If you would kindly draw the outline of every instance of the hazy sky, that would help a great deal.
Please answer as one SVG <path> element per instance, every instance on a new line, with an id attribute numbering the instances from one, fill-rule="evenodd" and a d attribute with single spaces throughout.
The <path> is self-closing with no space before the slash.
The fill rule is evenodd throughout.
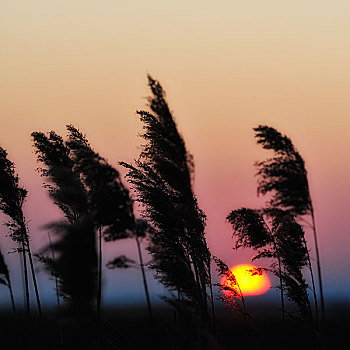
<path id="1" fill-rule="evenodd" d="M 260 123 L 271 125 L 290 136 L 306 161 L 316 213 L 322 262 L 325 276 L 325 293 L 331 297 L 349 297 L 349 259 L 350 235 L 349 200 L 350 72 L 349 1 L 273 1 L 269 0 L 233 1 L 168 1 L 26 0 L 0 0 L 0 114 L 1 118 L 0 145 L 8 150 L 10 158 L 16 163 L 23 184 L 30 192 L 25 211 L 32 230 L 33 249 L 37 250 L 47 242 L 46 233 L 39 229 L 41 225 L 57 217 L 58 212 L 49 202 L 38 175 L 30 138 L 30 132 L 54 130 L 63 134 L 65 124 L 72 123 L 86 133 L 93 146 L 114 164 L 121 160 L 131 162 L 138 154 L 141 141 L 136 135 L 142 130 L 134 111 L 145 108 L 147 95 L 146 74 L 150 73 L 163 84 L 180 130 L 196 163 L 195 187 L 201 206 L 208 215 L 207 238 L 213 253 L 222 257 L 229 264 L 248 262 L 253 253 L 248 251 L 241 253 L 231 250 L 233 243 L 225 218 L 229 211 L 244 206 L 259 206 L 263 201 L 257 201 L 253 162 L 264 159 L 269 153 L 259 149 L 254 140 L 252 128 Z M 110 272 L 106 286 L 118 285 L 118 275 L 125 295 L 131 285 L 136 298 L 142 287 L 137 270 L 129 274 L 116 271 Z M 135 248 L 132 241 L 107 246 L 106 259 Z M 4 250 L 9 249 L 10 241 L 2 235 L 0 243 Z M 12 255 L 7 258 L 14 264 L 17 258 Z M 313 248 L 312 237 L 308 235 L 309 245 Z M 0 288 L 0 296 L 6 292 Z"/>

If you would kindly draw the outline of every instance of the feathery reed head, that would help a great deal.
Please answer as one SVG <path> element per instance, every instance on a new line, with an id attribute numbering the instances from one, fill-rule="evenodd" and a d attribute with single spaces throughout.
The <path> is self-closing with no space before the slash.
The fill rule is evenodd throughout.
<path id="1" fill-rule="evenodd" d="M 242 208 L 237 210 L 232 211 L 227 217 L 228 222 L 230 222 L 233 228 L 233 235 L 237 237 L 235 248 L 244 247 L 250 247 L 256 249 L 263 247 L 267 244 L 271 242 L 271 238 L 266 225 L 262 216 L 257 210 L 246 208 Z"/>
<path id="2" fill-rule="evenodd" d="M 293 145 L 291 141 L 288 137 L 284 136 L 275 129 L 267 126 L 260 126 L 254 129 L 258 144 L 262 144 L 263 148 L 273 150 L 275 154 L 272 158 L 256 163 L 258 182 L 258 186 L 257 193 L 264 195 L 272 191 L 272 198 L 268 204 L 272 207 L 279 207 L 282 209 L 288 210 L 295 215 L 303 215 L 309 213 L 311 209 L 311 202 L 306 171 L 304 161 Z"/>

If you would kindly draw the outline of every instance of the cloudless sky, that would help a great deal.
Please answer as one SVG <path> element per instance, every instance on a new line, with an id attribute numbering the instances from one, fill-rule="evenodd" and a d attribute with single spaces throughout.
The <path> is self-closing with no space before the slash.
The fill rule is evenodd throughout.
<path id="1" fill-rule="evenodd" d="M 260 124 L 270 125 L 289 135 L 306 161 L 316 214 L 322 263 L 325 277 L 325 294 L 330 298 L 349 298 L 349 252 L 350 242 L 349 195 L 350 68 L 349 1 L 296 0 L 292 2 L 267 0 L 233 1 L 169 1 L 22 0 L 0 2 L 0 145 L 8 150 L 10 158 L 15 162 L 23 185 L 30 191 L 24 214 L 30 222 L 33 250 L 37 251 L 47 243 L 47 234 L 40 227 L 61 214 L 49 201 L 38 173 L 30 138 L 30 132 L 54 130 L 65 135 L 65 124 L 72 123 L 86 133 L 93 147 L 115 165 L 121 160 L 131 162 L 139 154 L 141 141 L 137 135 L 142 129 L 134 111 L 146 108 L 147 85 L 146 76 L 148 72 L 161 82 L 167 93 L 169 103 L 188 148 L 194 156 L 196 166 L 195 189 L 200 205 L 208 215 L 207 238 L 213 253 L 221 257 L 230 265 L 249 261 L 253 253 L 249 251 L 237 252 L 232 250 L 233 242 L 225 217 L 232 210 L 244 206 L 260 207 L 264 201 L 257 198 L 254 162 L 270 155 L 255 144 L 252 128 Z M 105 296 L 109 300 L 137 300 L 143 291 L 138 270 L 130 271 L 107 271 Z M 123 253 L 136 258 L 135 244 L 131 242 L 106 243 L 105 263 L 110 258 Z M 41 293 L 48 300 L 54 296 L 53 285 L 49 286 L 44 273 L 40 273 Z M 18 258 L 14 254 L 6 256 L 19 286 L 20 274 Z M 3 251 L 9 251 L 12 245 L 6 234 L 5 228 L 1 228 L 0 243 Z M 151 281 L 151 289 L 156 299 L 160 291 L 156 281 Z M 312 236 L 307 233 L 309 244 L 313 252 Z M 5 296 L 6 290 L 0 287 L 0 296 Z"/>

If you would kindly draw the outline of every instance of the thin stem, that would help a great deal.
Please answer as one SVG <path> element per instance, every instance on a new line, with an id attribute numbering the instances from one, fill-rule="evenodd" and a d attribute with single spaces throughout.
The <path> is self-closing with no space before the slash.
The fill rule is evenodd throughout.
<path id="1" fill-rule="evenodd" d="M 272 241 L 276 254 L 278 262 L 279 277 L 280 285 L 280 291 L 281 305 L 282 319 L 284 336 L 287 341 L 287 348 L 289 348 L 288 335 L 287 326 L 286 328 L 285 311 L 285 307 L 283 289 L 282 271 L 282 267 L 281 260 L 277 244 L 274 235 L 270 229 L 270 228 L 266 223 L 264 219 L 265 226 L 270 234 Z"/>
<path id="2" fill-rule="evenodd" d="M 148 286 L 144 269 L 144 265 L 143 260 L 141 249 L 139 239 L 137 235 L 135 235 L 135 239 L 137 244 L 139 258 L 142 275 L 144 287 L 146 298 L 147 304 L 150 320 L 154 321 L 153 320 L 153 316 L 151 304 L 149 295 Z"/>
<path id="3" fill-rule="evenodd" d="M 29 241 L 29 240 L 26 234 L 26 241 L 28 249 L 28 256 L 31 270 L 34 287 L 36 298 L 39 316 L 41 319 L 42 317 L 42 312 L 41 305 L 38 288 L 36 278 L 33 261 L 30 248 Z"/>
<path id="4" fill-rule="evenodd" d="M 58 279 L 56 275 L 55 276 L 55 281 L 56 295 L 58 310 L 60 310 L 60 306 L 59 293 Z M 55 256 L 53 247 L 50 234 L 48 231 L 48 236 L 51 252 L 53 261 L 55 264 Z"/>
<path id="5" fill-rule="evenodd" d="M 281 302 L 282 316 L 283 324 L 285 321 L 285 310 L 284 299 L 283 290 L 282 271 L 280 256 L 274 239 L 273 237 L 273 244 L 274 244 L 278 262 L 279 275 L 280 287 L 280 294 Z"/>
<path id="6" fill-rule="evenodd" d="M 205 283 L 203 289 L 203 285 L 201 277 L 200 279 L 199 271 L 195 257 L 194 257 L 190 260 L 192 260 L 193 270 L 194 270 L 194 274 L 196 285 L 198 292 L 200 306 L 201 310 L 200 311 L 203 317 L 204 321 L 206 317 L 207 305 L 206 300 L 206 296 Z"/>
<path id="7" fill-rule="evenodd" d="M 19 221 L 22 233 L 22 246 L 26 247 L 26 249 L 30 266 L 34 287 L 36 298 L 38 310 L 38 313 L 41 320 L 42 314 L 41 306 L 38 288 L 36 278 L 33 261 L 30 246 L 25 220 L 22 213 L 21 212 L 21 216 L 20 221 Z M 28 278 L 26 275 L 25 278 L 27 278 L 26 283 L 26 288 L 28 285 Z M 25 272 L 26 270 L 26 261 L 25 263 Z M 28 298 L 29 296 L 29 291 L 28 293 Z"/>
<path id="8" fill-rule="evenodd" d="M 307 253 L 307 257 L 310 273 L 312 286 L 313 296 L 315 304 L 315 313 L 317 324 L 319 323 L 319 318 L 318 303 L 317 299 L 315 283 L 313 271 L 310 256 L 308 250 L 306 249 Z M 307 244 L 304 236 L 303 235 L 303 241 L 305 246 L 307 249 Z"/>
<path id="9" fill-rule="evenodd" d="M 215 315 L 214 298 L 212 284 L 212 278 L 210 268 L 210 263 L 209 265 L 209 284 L 210 292 L 212 315 L 213 329 L 215 333 L 216 329 L 216 319 Z"/>
<path id="10" fill-rule="evenodd" d="M 279 274 L 280 288 L 281 308 L 283 324 L 285 325 L 285 307 L 284 302 L 283 287 L 282 274 L 282 270 L 281 261 L 278 249 L 275 238 L 270 228 L 267 224 L 263 218 L 265 226 L 267 229 L 269 233 L 272 240 L 273 245 L 277 256 Z"/>
<path id="11" fill-rule="evenodd" d="M 325 319 L 325 307 L 324 300 L 323 287 L 322 280 L 321 267 L 319 250 L 318 245 L 318 241 L 317 236 L 315 219 L 314 212 L 313 208 L 311 208 L 311 216 L 312 222 L 313 232 L 315 247 L 317 263 L 317 267 L 319 284 L 320 295 L 321 305 L 321 319 L 323 323 Z"/>
<path id="12" fill-rule="evenodd" d="M 23 269 L 24 274 L 25 294 L 25 300 L 26 304 L 27 316 L 30 317 L 30 306 L 29 293 L 28 274 L 27 264 L 26 257 L 26 248 L 25 246 L 24 233 L 22 229 L 21 238 L 22 251 Z"/>
<path id="13" fill-rule="evenodd" d="M 99 229 L 99 235 L 98 233 L 99 241 L 99 251 L 98 270 L 98 285 L 97 304 L 97 312 L 100 317 L 101 304 L 102 286 L 102 229 L 100 224 Z"/>

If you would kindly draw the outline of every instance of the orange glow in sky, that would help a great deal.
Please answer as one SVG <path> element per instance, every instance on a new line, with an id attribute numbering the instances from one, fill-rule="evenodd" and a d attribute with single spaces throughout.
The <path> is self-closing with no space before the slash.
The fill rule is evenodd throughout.
<path id="1" fill-rule="evenodd" d="M 269 279 L 265 271 L 260 274 L 252 274 L 251 270 L 256 268 L 256 266 L 249 264 L 241 264 L 235 266 L 230 269 L 234 275 L 236 279 L 243 296 L 255 295 L 259 295 L 263 294 L 269 290 L 271 284 Z M 227 281 L 225 276 L 221 283 L 224 284 L 232 283 L 233 282 Z M 231 292 L 225 291 L 225 294 Z"/>

